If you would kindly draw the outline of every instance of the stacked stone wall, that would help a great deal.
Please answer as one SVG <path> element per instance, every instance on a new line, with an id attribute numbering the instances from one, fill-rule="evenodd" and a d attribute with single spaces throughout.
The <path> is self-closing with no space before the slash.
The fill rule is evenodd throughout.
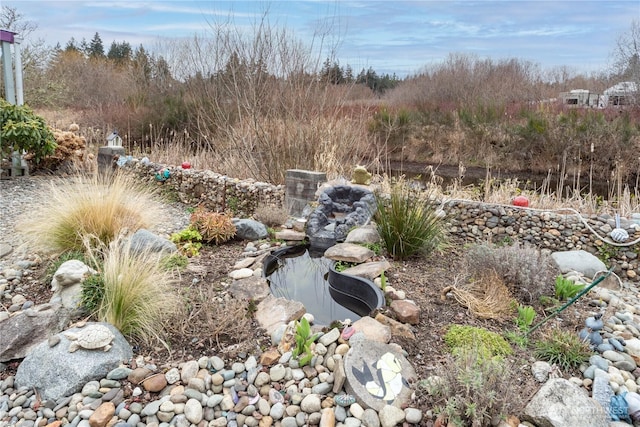
<path id="1" fill-rule="evenodd" d="M 610 214 L 582 215 L 572 210 L 547 211 L 463 200 L 451 200 L 443 203 L 442 208 L 446 214 L 445 224 L 452 238 L 468 244 L 487 242 L 507 244 L 517 241 L 529 243 L 539 248 L 553 251 L 584 250 L 594 254 L 623 279 L 633 281 L 640 281 L 640 213 L 629 219 L 622 218 L 620 227 L 627 230 L 629 237 L 625 245 L 615 244 L 608 235 L 615 226 L 615 220 Z M 259 206 L 270 206 L 283 209 L 285 202 L 285 186 L 266 183 L 253 180 L 240 180 L 206 170 L 183 169 L 179 167 L 169 167 L 170 178 L 162 182 L 156 181 L 155 175 L 164 166 L 135 160 L 127 163 L 126 169 L 149 181 L 165 187 L 182 202 L 194 206 L 201 205 L 213 211 L 231 211 L 235 216 L 250 217 Z"/>

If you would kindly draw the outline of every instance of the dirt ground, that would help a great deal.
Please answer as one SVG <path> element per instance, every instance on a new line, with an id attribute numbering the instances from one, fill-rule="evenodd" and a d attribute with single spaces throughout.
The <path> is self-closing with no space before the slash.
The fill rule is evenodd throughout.
<path id="1" fill-rule="evenodd" d="M 247 301 L 232 301 L 227 290 L 230 280 L 227 275 L 232 265 L 240 258 L 246 242 L 235 241 L 219 246 L 205 246 L 198 257 L 190 258 L 190 263 L 177 277 L 187 310 L 183 314 L 182 320 L 170 322 L 165 346 L 159 344 L 150 346 L 134 342 L 134 352 L 161 367 L 174 366 L 179 362 L 206 356 L 220 355 L 230 362 L 245 360 L 248 354 L 256 355 L 270 346 L 270 339 L 250 316 L 253 306 Z M 426 258 L 417 257 L 401 262 L 392 262 L 392 268 L 386 273 L 390 286 L 406 292 L 408 298 L 416 302 L 421 310 L 420 324 L 412 327 L 416 340 L 393 338 L 406 351 L 419 379 L 424 379 L 438 372 L 438 367 L 447 363 L 447 349 L 443 339 L 446 329 L 452 324 L 480 326 L 496 332 L 516 329 L 513 318 L 501 322 L 478 319 L 452 298 L 441 298 L 443 289 L 453 284 L 463 253 L 463 245 L 452 244 L 444 253 L 434 254 Z M 509 358 L 514 371 L 511 376 L 513 388 L 518 395 L 513 397 L 524 404 L 533 396 L 539 387 L 531 375 L 530 366 L 534 360 L 531 349 L 523 349 L 514 345 L 514 355 Z M 48 262 L 44 261 L 29 282 L 25 284 L 25 294 L 37 304 L 47 302 L 50 297 L 49 285 L 44 282 Z M 570 330 L 579 330 L 589 308 L 584 304 L 577 304 L 559 325 Z M 412 406 L 428 411 L 434 405 L 425 394 L 418 392 Z M 0 379 L 14 373 L 20 361 L 8 363 L 8 369 L 0 373 Z M 514 415 L 518 415 L 523 405 L 519 405 Z M 570 373 L 562 373 L 568 378 Z M 542 312 L 538 306 L 535 311 Z M 392 316 L 383 308 L 385 314 Z"/>

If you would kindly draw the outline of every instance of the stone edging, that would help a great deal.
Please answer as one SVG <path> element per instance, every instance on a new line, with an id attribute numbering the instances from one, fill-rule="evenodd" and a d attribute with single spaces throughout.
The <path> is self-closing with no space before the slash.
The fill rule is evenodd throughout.
<path id="1" fill-rule="evenodd" d="M 630 246 L 615 246 L 602 239 L 611 239 L 608 235 L 615 226 L 614 218 L 607 214 L 583 216 L 569 210 L 549 211 L 463 200 L 442 201 L 442 209 L 446 214 L 445 223 L 449 233 L 465 242 L 472 243 L 490 242 L 507 244 L 513 241 L 528 242 L 541 249 L 548 249 L 553 251 L 584 250 L 596 255 L 609 267 L 614 266 L 614 272 L 623 279 L 636 282 L 640 280 L 640 242 Z M 237 216 L 251 216 L 259 206 L 271 206 L 281 209 L 285 204 L 285 186 L 249 180 L 240 180 L 206 170 L 183 169 L 179 167 L 167 167 L 171 177 L 158 185 L 169 187 L 183 203 L 195 205 L 201 204 L 212 210 L 231 210 Z M 127 163 L 125 168 L 149 181 L 157 182 L 154 177 L 163 165 L 134 160 Z M 621 227 L 627 230 L 630 242 L 640 239 L 640 214 L 635 214 L 632 220 L 622 219 Z M 591 229 L 582 221 L 587 221 Z"/>

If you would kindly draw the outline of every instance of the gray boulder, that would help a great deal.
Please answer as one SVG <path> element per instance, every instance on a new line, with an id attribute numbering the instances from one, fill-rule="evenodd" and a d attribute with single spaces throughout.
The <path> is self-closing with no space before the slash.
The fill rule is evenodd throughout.
<path id="1" fill-rule="evenodd" d="M 0 323 L 0 362 L 6 362 L 11 360 L 24 358 L 31 350 L 41 342 L 49 337 L 61 331 L 68 322 L 70 318 L 70 313 L 59 305 L 43 304 L 13 315 Z"/>
<path id="2" fill-rule="evenodd" d="M 597 272 L 607 270 L 607 268 L 603 262 L 595 256 L 583 250 L 577 250 L 573 251 L 563 251 L 553 252 L 551 256 L 563 274 L 564 274 L 574 271 L 578 272 L 589 278 L 593 278 Z"/>
<path id="3" fill-rule="evenodd" d="M 268 237 L 268 232 L 266 226 L 260 222 L 250 219 L 242 219 L 234 218 L 233 222 L 236 227 L 236 237 L 245 240 L 257 240 L 262 239 Z"/>
<path id="4" fill-rule="evenodd" d="M 55 336 L 59 339 L 58 343 L 51 347 L 48 340 L 41 342 L 24 358 L 17 371 L 15 378 L 16 387 L 36 388 L 44 399 L 56 400 L 80 391 L 87 382 L 102 379 L 112 370 L 116 368 L 124 361 L 128 361 L 133 355 L 132 348 L 123 336 L 113 325 L 106 323 L 99 323 L 110 329 L 115 336 L 112 343 L 112 347 L 107 351 L 100 349 L 89 350 L 81 348 L 74 352 L 69 352 L 71 341 L 62 333 Z M 77 333 L 82 329 L 77 327 L 64 331 Z"/>
<path id="5" fill-rule="evenodd" d="M 608 415 L 599 403 L 588 396 L 585 390 L 581 389 L 569 381 L 562 378 L 556 378 L 546 382 L 534 396 L 524 410 L 523 419 L 539 427 L 598 427 L 607 426 L 609 419 Z"/>
<path id="6" fill-rule="evenodd" d="M 149 250 L 153 252 L 163 252 L 170 254 L 177 252 L 177 248 L 174 243 L 167 239 L 159 236 L 145 229 L 140 229 L 133 234 L 130 238 L 130 246 L 133 253 L 140 253 L 145 250 Z"/>

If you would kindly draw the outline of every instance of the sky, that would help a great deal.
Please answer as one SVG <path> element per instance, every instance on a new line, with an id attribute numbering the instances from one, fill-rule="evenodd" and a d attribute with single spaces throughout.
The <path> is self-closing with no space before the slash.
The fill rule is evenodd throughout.
<path id="1" fill-rule="evenodd" d="M 285 27 L 304 43 L 310 43 L 315 35 L 324 34 L 328 46 L 335 47 L 336 58 L 341 66 L 350 65 L 355 72 L 371 67 L 379 74 L 388 73 L 403 77 L 440 63 L 451 53 L 461 53 L 494 60 L 515 58 L 534 63 L 545 69 L 566 66 L 572 71 L 587 74 L 605 70 L 613 62 L 611 57 L 620 34 L 629 32 L 633 20 L 640 21 L 640 0 L 599 0 L 595 1 L 555 0 L 397 1 L 393 0 L 339 1 L 308 0 L 304 1 L 119 1 L 59 1 L 3 0 L 2 4 L 16 9 L 27 20 L 35 22 L 39 28 L 30 36 L 43 39 L 52 46 L 59 42 L 63 48 L 72 36 L 79 42 L 83 37 L 88 41 L 98 32 L 107 51 L 112 41 L 129 43 L 135 48 L 141 44 L 148 50 L 161 45 L 157 40 L 211 34 L 211 24 L 231 21 L 238 28 L 249 28 L 267 14 L 270 25 Z"/>

